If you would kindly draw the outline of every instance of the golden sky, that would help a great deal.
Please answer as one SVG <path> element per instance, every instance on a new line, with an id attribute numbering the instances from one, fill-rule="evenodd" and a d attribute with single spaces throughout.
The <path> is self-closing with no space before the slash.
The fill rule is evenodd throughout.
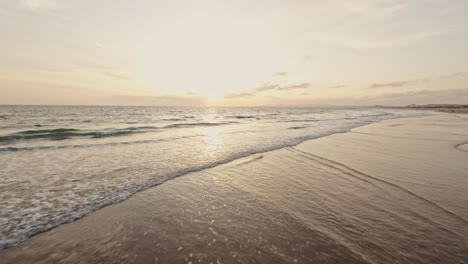
<path id="1" fill-rule="evenodd" d="M 188 105 L 263 106 L 307 106 L 328 104 L 339 105 L 435 103 L 468 103 L 468 0 L 346 0 L 310 1 L 263 0 L 255 1 L 103 0 L 0 0 L 0 104 L 87 104 L 110 105 Z"/>

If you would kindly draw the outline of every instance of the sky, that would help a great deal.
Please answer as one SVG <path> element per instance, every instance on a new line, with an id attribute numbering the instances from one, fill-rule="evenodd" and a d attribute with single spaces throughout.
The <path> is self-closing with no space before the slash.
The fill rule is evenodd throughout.
<path id="1" fill-rule="evenodd" d="M 239 0 L 235 1 L 193 0 L 0 0 L 0 104 L 105 105 L 218 106 L 309 106 L 332 105 L 393 105 L 451 103 L 468 103 L 468 1 L 464 0 L 307 0 Z"/>

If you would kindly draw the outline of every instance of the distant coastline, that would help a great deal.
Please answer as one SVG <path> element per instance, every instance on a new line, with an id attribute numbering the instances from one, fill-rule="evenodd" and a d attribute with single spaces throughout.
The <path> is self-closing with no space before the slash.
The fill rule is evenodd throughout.
<path id="1" fill-rule="evenodd" d="M 398 106 L 393 107 L 385 106 L 376 106 L 374 107 L 383 108 L 392 108 L 401 109 L 422 110 L 428 110 L 440 112 L 457 113 L 459 113 L 468 114 L 468 104 L 429 104 L 425 105 L 410 105 L 398 107 Z"/>

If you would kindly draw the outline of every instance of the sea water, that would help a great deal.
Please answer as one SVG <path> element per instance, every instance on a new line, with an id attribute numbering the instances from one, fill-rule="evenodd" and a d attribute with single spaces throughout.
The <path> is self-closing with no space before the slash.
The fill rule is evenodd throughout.
<path id="1" fill-rule="evenodd" d="M 269 108 L 201 108 L 153 107 L 48 106 L 0 106 L 0 250 L 14 245 L 35 234 L 77 219 L 107 205 L 122 201 L 138 192 L 190 172 L 201 170 L 254 154 L 295 145 L 308 140 L 333 134 L 346 132 L 353 128 L 387 119 L 416 115 L 421 113 L 407 110 L 370 108 L 335 109 Z"/>

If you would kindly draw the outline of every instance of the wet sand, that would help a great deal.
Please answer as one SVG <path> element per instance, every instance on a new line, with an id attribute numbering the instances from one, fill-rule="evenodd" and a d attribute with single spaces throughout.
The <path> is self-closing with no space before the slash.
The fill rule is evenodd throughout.
<path id="1" fill-rule="evenodd" d="M 468 153 L 468 116 L 441 113 L 426 117 L 408 118 L 385 121 L 355 129 L 350 132 L 309 141 L 297 146 L 256 155 L 213 168 L 185 175 L 137 194 L 124 202 L 106 207 L 79 220 L 33 237 L 17 246 L 0 251 L 1 263 L 468 263 Z"/>

